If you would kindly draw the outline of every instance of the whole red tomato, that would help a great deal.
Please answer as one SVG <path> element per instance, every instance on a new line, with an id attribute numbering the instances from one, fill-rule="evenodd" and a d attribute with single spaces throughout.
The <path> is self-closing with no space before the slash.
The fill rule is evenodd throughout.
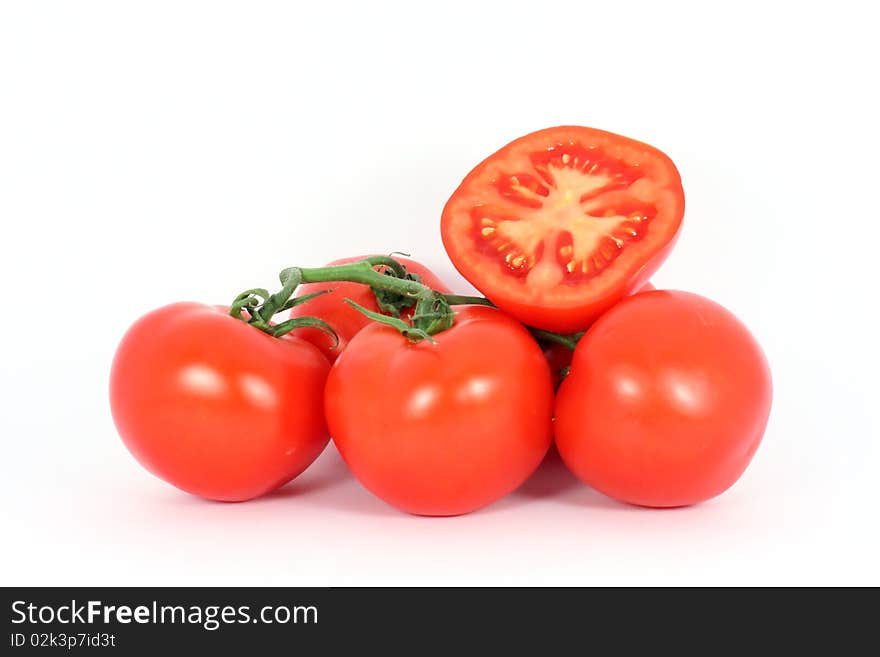
<path id="1" fill-rule="evenodd" d="M 622 501 L 652 507 L 672 507 L 697 503 L 718 495 L 732 485 L 744 471 L 760 443 L 769 415 L 772 393 L 770 373 L 762 350 L 744 325 L 724 307 L 695 294 L 676 291 L 654 291 L 627 298 L 602 316 L 580 341 L 575 352 L 570 374 L 562 383 L 557 396 L 555 428 L 557 447 L 564 461 L 577 476 L 597 490 Z"/>
<path id="2" fill-rule="evenodd" d="M 376 312 L 380 311 L 374 295 L 368 286 L 351 282 L 304 283 L 297 289 L 296 298 L 328 289 L 332 291 L 315 298 L 302 305 L 293 307 L 290 317 L 310 316 L 322 319 L 334 329 L 339 341 L 335 348 L 333 339 L 326 333 L 312 328 L 297 329 L 295 335 L 316 345 L 332 363 L 346 347 L 351 339 L 363 328 L 372 321 L 344 301 L 347 297 L 367 309 Z M 422 283 L 439 292 L 446 293 L 451 292 L 436 275 L 423 265 L 411 259 L 395 256 L 393 257 L 405 266 L 408 272 L 420 275 Z M 370 256 L 361 256 L 340 259 L 330 262 L 327 266 L 339 265 L 363 260 Z M 401 314 L 405 318 L 410 317 L 414 308 L 408 308 Z M 378 271 L 385 271 L 382 266 Z"/>
<path id="3" fill-rule="evenodd" d="M 110 399 L 113 418 L 126 447 L 145 468 L 162 479 L 194 495 L 221 501 L 240 501 L 253 498 L 279 487 L 301 473 L 321 452 L 329 441 L 323 414 L 323 388 L 330 365 L 313 344 L 288 336 L 276 339 L 212 306 L 193 303 L 178 303 L 155 310 L 138 320 L 126 333 L 117 350 L 111 370 Z"/>
<path id="4" fill-rule="evenodd" d="M 465 178 L 444 207 L 440 231 L 448 255 L 460 273 L 497 306 L 531 327 L 566 333 L 581 330 L 623 298 L 640 288 L 667 257 L 678 235 L 684 211 L 684 196 L 677 168 L 664 153 L 644 143 L 604 131 L 578 126 L 564 126 L 541 130 L 515 140 L 481 162 Z"/>
<path id="5" fill-rule="evenodd" d="M 459 306 L 453 327 L 433 336 L 434 342 L 411 343 L 391 327 L 374 324 L 360 331 L 334 365 L 327 382 L 325 404 L 331 435 L 348 466 L 365 487 L 390 504 L 410 513 L 425 515 L 453 515 L 466 513 L 491 503 L 517 488 L 538 467 L 550 444 L 553 389 L 549 370 L 540 348 L 520 324 L 494 308 Z"/>

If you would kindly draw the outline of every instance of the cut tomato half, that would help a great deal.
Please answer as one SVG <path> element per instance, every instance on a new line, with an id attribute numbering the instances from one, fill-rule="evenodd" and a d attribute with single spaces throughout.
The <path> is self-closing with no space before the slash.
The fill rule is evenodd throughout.
<path id="1" fill-rule="evenodd" d="M 446 251 L 461 274 L 499 307 L 528 325 L 555 331 L 576 331 L 584 328 L 616 302 L 641 287 L 666 258 L 678 234 L 684 211 L 684 197 L 678 170 L 665 154 L 649 145 L 608 132 L 585 127 L 565 126 L 538 131 L 517 139 L 490 156 L 470 172 L 445 205 L 440 229 Z"/>

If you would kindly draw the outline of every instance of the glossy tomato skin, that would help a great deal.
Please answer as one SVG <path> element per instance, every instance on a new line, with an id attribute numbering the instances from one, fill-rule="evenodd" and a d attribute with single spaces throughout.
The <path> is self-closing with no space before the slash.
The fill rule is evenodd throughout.
<path id="1" fill-rule="evenodd" d="M 329 368 L 328 360 L 312 344 L 292 337 L 274 338 L 214 307 L 195 303 L 177 303 L 157 309 L 138 320 L 128 331 L 117 349 L 110 376 L 110 401 L 114 421 L 127 448 L 144 467 L 158 477 L 191 494 L 218 501 L 244 501 L 269 492 L 293 479 L 317 458 L 329 440 L 323 413 L 323 388 Z"/>
<path id="2" fill-rule="evenodd" d="M 570 374 L 559 388 L 556 405 L 556 444 L 565 463 L 580 479 L 601 492 L 624 502 L 651 507 L 674 507 L 698 503 L 722 493 L 738 479 L 751 460 L 763 436 L 771 407 L 772 389 L 769 367 L 761 348 L 743 324 L 725 308 L 699 295 L 677 291 L 655 291 L 628 297 L 598 320 L 577 345 Z"/>
<path id="3" fill-rule="evenodd" d="M 478 164 L 464 179 L 444 207 L 440 231 L 448 255 L 459 272 L 497 306 L 529 326 L 566 333 L 582 330 L 622 299 L 640 289 L 669 255 L 678 237 L 684 212 L 684 196 L 678 171 L 668 156 L 652 146 L 615 134 L 580 126 L 562 126 L 533 132 L 510 143 Z"/>
<path id="4" fill-rule="evenodd" d="M 370 324 L 371 320 L 343 301 L 347 298 L 372 311 L 379 312 L 374 295 L 368 286 L 350 282 L 332 282 L 328 283 L 313 283 L 301 285 L 297 290 L 298 297 L 328 289 L 333 290 L 292 309 L 291 317 L 311 316 L 322 319 L 335 329 L 340 342 L 334 349 L 332 338 L 320 330 L 309 328 L 297 329 L 294 334 L 299 338 L 309 341 L 320 349 L 332 364 L 350 341 L 361 329 Z M 451 292 L 439 278 L 425 266 L 413 260 L 404 257 L 394 256 L 408 271 L 419 275 L 426 286 L 443 293 Z M 327 266 L 345 264 L 362 260 L 370 256 L 358 256 L 332 261 Z M 412 311 L 411 307 L 402 313 L 405 319 L 412 315 Z"/>
<path id="5" fill-rule="evenodd" d="M 551 442 L 553 391 L 550 373 L 540 349 L 522 325 L 493 308 L 458 306 L 454 327 L 434 336 L 435 345 L 426 341 L 411 343 L 392 328 L 373 324 L 359 333 L 333 366 L 326 387 L 325 404 L 331 435 L 349 468 L 367 489 L 396 508 L 418 515 L 443 516 L 463 514 L 492 503 L 514 490 L 538 467 Z"/>
<path id="6" fill-rule="evenodd" d="M 571 365 L 573 355 L 573 351 L 566 346 L 556 343 L 547 343 L 543 345 L 544 353 L 550 367 L 555 386 L 558 386 L 561 381 L 561 374 L 563 369 Z M 651 291 L 657 289 L 652 283 L 648 282 L 636 293 Z"/>

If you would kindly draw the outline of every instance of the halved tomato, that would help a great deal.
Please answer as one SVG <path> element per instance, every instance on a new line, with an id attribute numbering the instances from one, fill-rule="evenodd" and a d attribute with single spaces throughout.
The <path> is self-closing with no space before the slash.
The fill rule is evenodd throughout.
<path id="1" fill-rule="evenodd" d="M 678 171 L 670 159 L 656 148 L 615 134 L 586 127 L 564 126 L 533 132 L 503 147 L 472 170 L 447 202 L 442 215 L 441 231 L 445 249 L 459 272 L 499 307 L 530 326 L 568 333 L 585 328 L 604 311 L 645 284 L 665 259 L 675 242 L 684 213 L 684 196 Z"/>

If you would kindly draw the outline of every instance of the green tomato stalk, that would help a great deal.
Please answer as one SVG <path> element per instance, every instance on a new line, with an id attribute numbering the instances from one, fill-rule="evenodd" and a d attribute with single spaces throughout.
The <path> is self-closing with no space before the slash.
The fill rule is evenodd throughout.
<path id="1" fill-rule="evenodd" d="M 310 327 L 324 331 L 336 338 L 334 330 L 321 319 L 309 317 L 289 319 L 276 325 L 270 323 L 274 315 L 294 307 L 328 291 L 291 299 L 297 287 L 303 283 L 347 281 L 368 285 L 376 297 L 378 306 L 391 316 L 372 312 L 347 299 L 348 303 L 373 320 L 393 327 L 412 341 L 428 340 L 433 342 L 431 336 L 451 327 L 454 320 L 452 305 L 465 304 L 494 305 L 485 298 L 446 294 L 435 291 L 422 283 L 417 275 L 409 273 L 400 262 L 389 256 L 373 256 L 357 262 L 317 268 L 288 267 L 279 274 L 282 290 L 272 294 L 262 288 L 249 289 L 237 296 L 230 307 L 230 315 L 242 320 L 271 335 L 279 337 L 297 328 Z M 411 325 L 400 319 L 400 310 L 414 306 Z M 376 267 L 385 267 L 383 272 L 376 271 Z"/>

